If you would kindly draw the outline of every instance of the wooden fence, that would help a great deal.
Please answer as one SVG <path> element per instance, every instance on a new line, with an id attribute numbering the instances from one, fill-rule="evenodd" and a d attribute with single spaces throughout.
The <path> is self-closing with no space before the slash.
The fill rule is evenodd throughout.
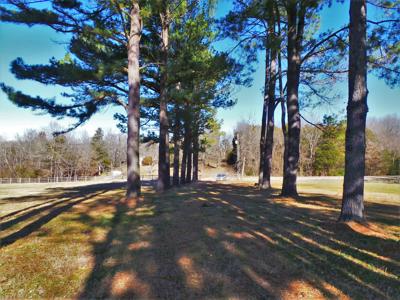
<path id="1" fill-rule="evenodd" d="M 26 178 L 0 178 L 0 184 L 13 184 L 46 183 L 53 183 L 76 182 L 99 181 L 123 180 L 127 178 L 124 174 L 119 176 L 91 176 L 69 177 L 48 177 Z M 141 175 L 141 180 L 145 181 L 146 179 L 151 181 L 156 180 L 158 176 L 153 174 L 147 175 Z"/>

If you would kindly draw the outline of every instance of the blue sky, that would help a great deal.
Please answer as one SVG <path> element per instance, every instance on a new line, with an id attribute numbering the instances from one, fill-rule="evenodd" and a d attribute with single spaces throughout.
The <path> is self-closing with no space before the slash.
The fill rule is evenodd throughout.
<path id="1" fill-rule="evenodd" d="M 28 63 L 46 63 L 51 57 L 62 58 L 66 52 L 66 46 L 64 42 L 69 38 L 65 35 L 55 33 L 47 27 L 30 27 L 10 24 L 0 23 L 0 81 L 12 86 L 31 95 L 58 98 L 62 89 L 58 87 L 45 86 L 32 81 L 22 81 L 15 79 L 9 70 L 10 62 L 20 56 Z M 240 88 L 235 95 L 238 100 L 237 105 L 231 109 L 218 111 L 218 117 L 223 120 L 222 130 L 231 132 L 237 122 L 244 119 L 259 123 L 261 118 L 262 102 L 262 89 L 264 77 L 264 63 L 262 57 L 254 74 L 253 85 L 249 88 Z M 46 115 L 38 115 L 28 110 L 18 108 L 8 101 L 4 94 L 0 91 L 0 135 L 9 139 L 31 128 L 38 129 L 48 126 L 53 119 Z M 400 89 L 391 89 L 382 81 L 377 80 L 374 76 L 369 75 L 368 82 L 369 96 L 368 94 L 369 117 L 379 117 L 389 114 L 399 112 Z M 332 7 L 325 9 L 321 12 L 321 29 L 338 28 L 348 21 L 348 3 L 343 4 L 336 4 Z M 320 107 L 312 111 L 302 112 L 308 117 L 316 121 L 325 113 L 344 113 L 347 99 L 347 84 L 345 82 L 332 87 L 340 92 L 342 96 L 335 104 L 329 107 Z M 92 134 L 98 126 L 116 131 L 115 122 L 112 117 L 118 108 L 111 108 L 96 115 L 80 129 Z M 222 16 L 231 8 L 231 1 L 220 1 L 215 15 Z M 223 42 L 218 45 L 219 49 L 230 48 L 230 42 Z M 70 124 L 71 120 L 56 121 L 63 124 Z M 369 15 L 373 17 L 375 11 L 369 11 Z M 277 116 L 281 115 L 278 109 Z"/>

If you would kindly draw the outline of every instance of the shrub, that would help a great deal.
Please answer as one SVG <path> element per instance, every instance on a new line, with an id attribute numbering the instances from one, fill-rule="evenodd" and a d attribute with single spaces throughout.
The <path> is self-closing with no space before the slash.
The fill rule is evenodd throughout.
<path id="1" fill-rule="evenodd" d="M 147 156 L 143 158 L 142 163 L 143 166 L 149 166 L 153 164 L 153 160 L 151 156 Z"/>

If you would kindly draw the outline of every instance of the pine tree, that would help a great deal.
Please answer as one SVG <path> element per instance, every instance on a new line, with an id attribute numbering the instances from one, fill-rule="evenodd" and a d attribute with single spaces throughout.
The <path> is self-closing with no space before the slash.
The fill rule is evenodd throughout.
<path id="1" fill-rule="evenodd" d="M 95 133 L 91 140 L 91 146 L 93 154 L 92 159 L 92 161 L 98 171 L 98 175 L 102 175 L 103 171 L 108 171 L 110 167 L 111 163 L 111 161 L 106 148 L 104 140 L 104 134 L 102 129 L 98 128 Z"/>
<path id="2" fill-rule="evenodd" d="M 343 51 L 342 38 L 346 28 L 342 28 L 334 32 L 328 31 L 316 36 L 315 31 L 315 26 L 318 22 L 318 17 L 315 13 L 324 5 L 326 1 L 296 1 L 248 0 L 246 1 L 235 1 L 234 8 L 221 23 L 221 29 L 224 36 L 239 41 L 234 49 L 239 49 L 240 53 L 245 55 L 248 71 L 252 71 L 252 66 L 257 60 L 257 53 L 261 50 L 265 51 L 265 62 L 264 99 L 261 125 L 259 187 L 270 188 L 271 161 L 273 144 L 274 114 L 277 104 L 281 103 L 283 113 L 287 108 L 288 118 L 288 131 L 284 119 L 282 125 L 287 132 L 285 136 L 284 178 L 282 192 L 286 195 L 297 195 L 296 183 L 299 155 L 300 131 L 300 109 L 299 88 L 302 84 L 306 102 L 312 94 L 320 98 L 325 93 L 328 80 L 336 80 L 336 74 L 340 74 L 343 70 L 340 60 Z M 277 79 L 279 83 L 279 97 L 275 96 L 276 83 Z M 282 65 L 282 56 L 287 56 L 287 61 Z M 324 95 L 322 101 L 326 101 L 331 98 Z M 282 83 L 286 75 L 286 88 Z"/>
<path id="3" fill-rule="evenodd" d="M 200 143 L 200 137 L 203 132 L 208 129 L 208 125 L 214 121 L 216 108 L 221 108 L 233 106 L 235 101 L 232 97 L 232 83 L 243 84 L 244 80 L 242 65 L 229 58 L 226 53 L 218 53 L 210 47 L 216 36 L 212 27 L 214 22 L 209 13 L 209 5 L 201 6 L 188 6 L 186 12 L 172 22 L 170 32 L 170 46 L 168 71 L 170 112 L 174 145 L 174 173 L 173 180 L 174 184 L 190 182 L 198 178 L 198 155 L 201 150 Z M 182 163 L 179 164 L 180 145 L 182 149 Z M 179 177 L 179 168 L 181 172 Z"/>
<path id="4" fill-rule="evenodd" d="M 367 76 L 368 68 L 393 87 L 400 83 L 400 63 L 398 59 L 400 52 L 399 46 L 400 22 L 398 16 L 400 12 L 400 3 L 396 1 L 392 3 L 385 1 L 370 2 L 371 4 L 384 10 L 383 17 L 380 21 L 367 19 L 367 1 L 363 0 L 356 1 L 352 0 L 350 4 L 349 47 L 349 65 L 348 88 L 349 96 L 347 108 L 347 116 L 345 166 L 342 206 L 339 221 L 364 221 L 364 185 L 366 142 L 366 119 L 368 110 L 367 99 L 368 92 L 367 85 Z M 367 32 L 367 22 L 376 27 Z"/>
<path id="5" fill-rule="evenodd" d="M 45 112 L 56 118 L 68 117 L 78 120 L 63 132 L 72 130 L 89 120 L 95 113 L 111 105 L 122 107 L 126 113 L 128 124 L 128 182 L 127 197 L 133 197 L 140 194 L 139 142 L 140 128 L 140 103 L 139 42 L 141 38 L 142 22 L 139 1 L 97 1 L 89 3 L 71 0 L 67 1 L 53 1 L 45 8 L 37 6 L 35 2 L 18 1 L 10 1 L 0 7 L 0 14 L 2 21 L 24 24 L 29 26 L 36 25 L 48 26 L 58 32 L 67 33 L 72 35 L 68 48 L 68 52 L 62 60 L 51 59 L 47 65 L 27 65 L 20 57 L 11 64 L 11 70 L 18 79 L 31 79 L 47 85 L 60 85 L 70 90 L 63 94 L 64 98 L 69 99 L 69 104 L 63 104 L 53 99 L 48 99 L 27 95 L 1 83 L 1 88 L 12 102 L 21 107 Z M 149 9 L 147 5 L 144 9 L 146 16 Z"/>
<path id="6" fill-rule="evenodd" d="M 315 152 L 315 159 L 313 167 L 316 176 L 334 176 L 343 175 L 344 171 L 344 139 L 345 125 L 343 121 L 339 121 L 335 115 L 331 116 L 324 115 L 323 122 L 319 127 L 322 131 L 322 135 Z"/>
<path id="7" fill-rule="evenodd" d="M 345 167 L 345 171 L 342 208 L 340 218 L 341 221 L 357 220 L 361 222 L 364 218 L 364 207 L 363 203 L 364 185 L 365 159 L 365 137 L 366 117 L 368 109 L 367 104 L 367 39 L 366 35 L 367 25 L 367 11 L 366 0 L 350 2 L 350 27 L 349 72 L 349 98 L 347 111 L 346 150 Z"/>

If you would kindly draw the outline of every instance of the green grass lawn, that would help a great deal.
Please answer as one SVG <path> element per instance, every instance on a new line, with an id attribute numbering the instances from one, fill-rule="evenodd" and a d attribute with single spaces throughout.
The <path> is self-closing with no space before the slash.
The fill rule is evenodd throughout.
<path id="1" fill-rule="evenodd" d="M 315 190 L 321 190 L 325 192 L 334 192 L 341 195 L 343 187 L 343 180 L 333 179 L 328 178 L 324 178 L 314 181 L 309 180 L 305 181 L 300 181 L 299 187 L 302 191 Z M 383 197 L 391 196 L 391 195 L 399 197 L 400 193 L 400 184 L 387 183 L 379 182 L 365 182 L 365 186 L 366 198 L 371 200 L 378 194 L 382 194 Z"/>
<path id="2" fill-rule="evenodd" d="M 400 200 L 399 184 L 367 183 L 365 207 L 369 225 L 335 223 L 340 210 L 339 194 L 341 185 L 340 181 L 302 182 L 299 188 L 302 193 L 298 199 L 280 198 L 278 189 L 271 192 L 258 191 L 251 183 L 229 183 L 221 184 L 206 182 L 171 190 L 162 195 L 155 194 L 150 188 L 145 188 L 144 195 L 136 207 L 123 203 L 123 184 L 117 183 L 47 189 L 33 195 L 12 197 L 0 196 L 0 298 L 49 298 L 56 297 L 79 298 L 139 298 L 186 299 L 201 298 L 264 299 L 269 297 L 284 299 L 346 298 L 367 299 L 397 299 L 400 294 L 399 208 Z M 0 186 L 0 194 L 6 194 L 5 189 Z"/>

